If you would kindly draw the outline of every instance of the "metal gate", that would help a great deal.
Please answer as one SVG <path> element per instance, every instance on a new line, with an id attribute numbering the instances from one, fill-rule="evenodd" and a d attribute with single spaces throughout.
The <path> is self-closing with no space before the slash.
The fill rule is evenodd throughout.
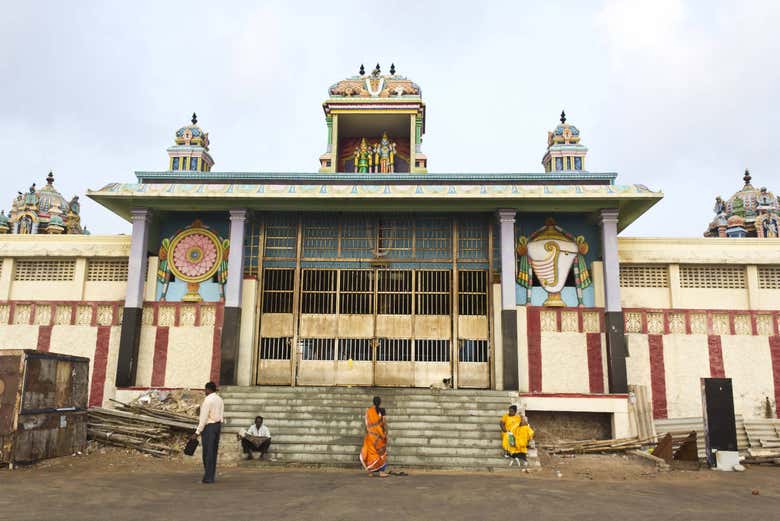
<path id="1" fill-rule="evenodd" d="M 424 387 L 454 384 L 463 387 L 489 388 L 490 360 L 487 270 L 463 270 L 455 272 L 445 269 L 388 269 L 304 268 L 300 270 L 299 289 L 295 296 L 294 269 L 264 269 L 257 382 L 263 384 L 396 386 L 401 387 Z"/>

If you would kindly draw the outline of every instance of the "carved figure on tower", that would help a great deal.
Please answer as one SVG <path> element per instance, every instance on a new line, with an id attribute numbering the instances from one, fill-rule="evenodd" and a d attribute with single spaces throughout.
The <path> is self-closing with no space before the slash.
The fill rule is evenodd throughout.
<path id="1" fill-rule="evenodd" d="M 374 163 L 380 173 L 390 173 L 394 172 L 394 162 L 396 151 L 396 143 L 389 140 L 387 132 L 384 132 L 380 141 L 374 147 Z"/>
<path id="2" fill-rule="evenodd" d="M 365 138 L 363 138 L 360 143 L 359 147 L 355 149 L 354 157 L 355 173 L 370 173 L 373 165 L 373 156 L 372 149 L 368 146 Z"/>

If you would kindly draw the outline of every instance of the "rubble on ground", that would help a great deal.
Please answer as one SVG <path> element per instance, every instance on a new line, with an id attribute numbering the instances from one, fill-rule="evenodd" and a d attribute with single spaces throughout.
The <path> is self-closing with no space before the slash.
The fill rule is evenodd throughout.
<path id="1" fill-rule="evenodd" d="M 110 409 L 97 407 L 88 409 L 88 438 L 100 444 L 136 450 L 154 456 L 173 456 L 182 451 L 188 437 L 197 427 L 197 408 L 202 396 L 196 391 L 183 390 L 167 391 L 152 390 L 145 393 L 129 403 L 112 400 L 116 408 Z"/>

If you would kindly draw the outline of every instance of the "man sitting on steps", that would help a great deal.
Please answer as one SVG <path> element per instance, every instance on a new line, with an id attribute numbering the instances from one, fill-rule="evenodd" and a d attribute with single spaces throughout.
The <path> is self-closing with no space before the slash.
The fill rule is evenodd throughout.
<path id="1" fill-rule="evenodd" d="M 246 431 L 242 432 L 239 436 L 244 454 L 248 460 L 252 460 L 252 452 L 260 452 L 259 459 L 263 459 L 270 447 L 271 441 L 271 435 L 269 429 L 263 425 L 263 416 L 257 416 L 253 424 Z"/>

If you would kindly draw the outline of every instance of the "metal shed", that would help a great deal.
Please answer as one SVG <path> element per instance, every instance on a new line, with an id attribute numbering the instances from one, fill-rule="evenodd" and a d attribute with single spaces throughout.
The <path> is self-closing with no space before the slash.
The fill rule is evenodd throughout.
<path id="1" fill-rule="evenodd" d="M 86 446 L 89 358 L 29 350 L 0 350 L 0 464 L 14 465 L 19 462 L 31 462 L 42 459 L 66 455 L 83 450 Z"/>

